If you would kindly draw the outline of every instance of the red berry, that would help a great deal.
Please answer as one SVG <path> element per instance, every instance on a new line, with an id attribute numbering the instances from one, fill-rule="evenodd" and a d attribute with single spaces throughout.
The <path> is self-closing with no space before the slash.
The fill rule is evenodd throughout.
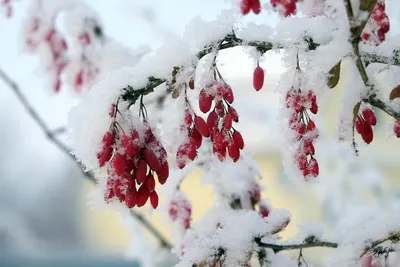
<path id="1" fill-rule="evenodd" d="M 400 135 L 400 121 L 396 120 L 394 123 L 393 128 L 393 130 L 397 138 L 398 137 L 399 139 Z"/>
<path id="2" fill-rule="evenodd" d="M 228 130 L 232 127 L 232 118 L 230 114 L 226 114 L 228 115 L 225 115 L 224 122 L 224 128 Z"/>
<path id="3" fill-rule="evenodd" d="M 249 13 L 251 8 L 252 0 L 242 0 L 241 5 L 241 11 L 243 15 L 245 15 Z"/>
<path id="4" fill-rule="evenodd" d="M 139 134 L 137 130 L 135 129 L 134 128 L 131 132 L 131 137 L 133 142 L 138 141 L 139 137 Z"/>
<path id="5" fill-rule="evenodd" d="M 370 144 L 373 140 L 373 130 L 371 125 L 367 123 L 364 123 L 363 132 L 362 131 L 361 136 L 365 143 Z"/>
<path id="6" fill-rule="evenodd" d="M 232 135 L 232 137 L 237 147 L 241 150 L 244 148 L 244 143 L 243 138 L 239 131 L 234 131 Z"/>
<path id="7" fill-rule="evenodd" d="M 115 140 L 115 136 L 111 131 L 107 131 L 103 137 L 102 141 L 103 143 L 103 147 L 107 148 L 108 147 L 112 146 L 113 145 Z"/>
<path id="8" fill-rule="evenodd" d="M 99 162 L 99 166 L 102 167 L 108 162 L 109 162 L 112 156 L 113 152 L 114 149 L 111 146 L 107 148 L 104 151 L 99 154 L 100 155 Z"/>
<path id="9" fill-rule="evenodd" d="M 210 136 L 210 132 L 208 127 L 206 123 L 202 117 L 196 116 L 194 120 L 195 127 L 201 135 L 205 137 L 209 137 Z"/>
<path id="10" fill-rule="evenodd" d="M 140 184 L 144 182 L 146 178 L 147 169 L 147 165 L 145 161 L 142 159 L 140 159 L 136 167 L 135 173 L 135 177 L 138 183 Z"/>
<path id="11" fill-rule="evenodd" d="M 165 161 L 160 164 L 160 167 L 157 172 L 156 171 L 160 184 L 161 182 L 160 180 L 166 180 L 169 176 L 169 167 L 168 162 L 165 158 Z"/>
<path id="12" fill-rule="evenodd" d="M 207 124 L 209 128 L 209 129 L 213 129 L 217 124 L 218 120 L 218 116 L 216 112 L 215 111 L 211 111 L 213 112 L 210 112 L 207 118 Z"/>
<path id="13" fill-rule="evenodd" d="M 121 139 L 121 144 L 127 156 L 131 157 L 135 156 L 137 152 L 137 148 L 133 141 L 132 141 L 131 137 L 127 136 L 128 135 L 123 135 Z"/>
<path id="14" fill-rule="evenodd" d="M 149 197 L 150 193 L 146 186 L 144 184 L 140 186 L 138 191 L 137 205 L 139 207 L 141 207 L 145 205 Z"/>
<path id="15" fill-rule="evenodd" d="M 125 198 L 125 203 L 129 209 L 135 207 L 138 201 L 138 193 L 137 193 L 135 185 L 134 185 L 127 190 Z"/>
<path id="16" fill-rule="evenodd" d="M 304 154 L 299 155 L 297 158 L 296 158 L 298 166 L 300 170 L 304 170 L 306 169 L 308 164 L 306 155 Z"/>
<path id="17" fill-rule="evenodd" d="M 367 108 L 362 111 L 362 115 L 364 118 L 365 122 L 372 126 L 376 125 L 377 119 L 376 121 L 376 116 L 375 116 L 373 111 L 371 109 Z"/>
<path id="18" fill-rule="evenodd" d="M 145 148 L 143 151 L 143 155 L 145 160 L 149 166 L 151 170 L 156 171 L 159 169 L 159 161 L 157 157 L 152 149 Z"/>
<path id="19" fill-rule="evenodd" d="M 303 136 L 305 132 L 305 128 L 306 128 L 304 124 L 302 124 L 302 123 L 298 125 L 297 132 L 297 138 L 300 140 Z"/>
<path id="20" fill-rule="evenodd" d="M 232 89 L 229 85 L 225 84 L 225 89 L 223 97 L 227 102 L 231 104 L 232 102 L 233 104 L 234 99 L 234 95 Z"/>
<path id="21" fill-rule="evenodd" d="M 223 106 L 223 101 L 221 100 L 222 101 L 218 101 L 215 106 L 214 110 L 217 114 L 219 117 L 223 117 L 225 115 L 224 104 Z"/>
<path id="22" fill-rule="evenodd" d="M 363 119 L 358 115 L 356 119 L 355 124 L 356 131 L 360 134 L 364 131 L 364 125 L 365 123 Z"/>
<path id="23" fill-rule="evenodd" d="M 231 106 L 228 107 L 228 112 L 232 118 L 233 121 L 237 122 L 239 121 L 239 117 L 237 111 Z"/>
<path id="24" fill-rule="evenodd" d="M 219 149 L 219 148 L 223 148 L 224 146 L 224 136 L 218 129 L 215 129 L 214 133 L 213 131 L 213 143 L 215 147 Z"/>
<path id="25" fill-rule="evenodd" d="M 314 155 L 315 153 L 315 149 L 313 144 L 311 140 L 304 140 L 303 145 L 304 153 L 307 155 Z"/>
<path id="26" fill-rule="evenodd" d="M 211 108 L 212 103 L 213 99 L 213 97 L 207 93 L 205 89 L 203 89 L 205 88 L 201 89 L 199 96 L 199 106 L 200 110 L 204 113 L 207 113 Z"/>
<path id="27" fill-rule="evenodd" d="M 154 190 L 155 188 L 155 180 L 153 175 L 152 174 L 148 174 L 144 183 L 147 187 L 150 192 Z"/>
<path id="28" fill-rule="evenodd" d="M 261 9 L 260 0 L 251 0 L 252 4 L 251 2 L 251 7 L 253 11 L 255 14 L 259 14 L 261 11 Z"/>
<path id="29" fill-rule="evenodd" d="M 233 161 L 233 162 L 237 162 L 240 157 L 240 151 L 239 149 L 234 142 L 231 142 L 228 147 L 228 153 L 229 155 Z"/>
<path id="30" fill-rule="evenodd" d="M 155 210 L 158 206 L 159 200 L 158 193 L 157 195 L 156 191 L 152 191 L 151 193 L 150 191 L 150 199 L 151 205 Z"/>
<path id="31" fill-rule="evenodd" d="M 315 158 L 311 158 L 309 164 L 309 169 L 310 175 L 314 176 L 315 177 L 319 175 L 319 166 L 317 160 Z"/>
<path id="32" fill-rule="evenodd" d="M 258 90 L 262 89 L 264 82 L 264 70 L 259 66 L 257 66 L 254 71 L 253 76 L 253 86 L 256 91 L 260 91 Z"/>
<path id="33" fill-rule="evenodd" d="M 113 160 L 113 164 L 114 170 L 117 175 L 122 175 L 125 171 L 126 164 L 126 160 L 125 156 L 119 153 L 116 153 Z"/>
<path id="34" fill-rule="evenodd" d="M 185 125 L 189 127 L 192 123 L 193 122 L 193 118 L 192 115 L 189 110 L 186 110 L 185 113 L 184 119 Z"/>
<path id="35" fill-rule="evenodd" d="M 194 141 L 196 146 L 196 149 L 199 149 L 201 147 L 202 141 L 202 136 L 195 127 L 191 131 L 191 137 Z"/>
<path id="36" fill-rule="evenodd" d="M 217 148 L 214 144 L 212 151 L 213 149 L 213 154 L 217 156 L 220 161 L 223 161 L 226 157 L 226 147 L 221 148 Z"/>
<path id="37" fill-rule="evenodd" d="M 265 206 L 264 205 L 260 205 L 259 208 L 260 216 L 261 214 L 262 218 L 268 217 L 269 213 L 270 213 L 269 209 Z"/>
<path id="38" fill-rule="evenodd" d="M 316 129 L 316 127 L 315 123 L 311 120 L 310 119 L 307 125 L 307 131 L 311 131 L 310 132 Z"/>

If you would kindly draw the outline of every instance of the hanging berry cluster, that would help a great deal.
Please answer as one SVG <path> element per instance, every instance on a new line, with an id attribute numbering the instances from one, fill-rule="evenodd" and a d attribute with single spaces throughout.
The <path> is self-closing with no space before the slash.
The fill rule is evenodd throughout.
<path id="1" fill-rule="evenodd" d="M 159 184 L 164 184 L 169 176 L 169 169 L 166 150 L 154 134 L 145 116 L 145 112 L 141 109 L 141 113 L 143 117 L 140 127 L 132 127 L 127 131 L 123 129 L 116 119 L 119 113 L 117 104 L 111 107 L 110 115 L 113 119 L 109 130 L 105 134 L 102 141 L 102 149 L 97 155 L 99 166 L 107 168 L 108 177 L 104 200 L 109 202 L 115 199 L 125 204 L 129 208 L 144 206 L 149 199 L 153 208 L 157 208 L 158 204 L 158 195 L 155 189 L 155 180 L 154 176 L 156 173 Z"/>
<path id="2" fill-rule="evenodd" d="M 376 125 L 377 121 L 376 117 L 373 111 L 369 108 L 364 108 L 361 113 L 357 115 L 355 122 L 355 126 L 356 130 L 361 136 L 364 142 L 368 144 L 370 144 L 373 140 L 373 130 L 372 126 Z"/>
<path id="3" fill-rule="evenodd" d="M 199 97 L 199 108 L 201 112 L 208 113 L 211 109 L 214 101 L 215 104 L 213 110 L 209 113 L 206 122 L 202 117 L 195 114 L 186 96 L 185 97 L 185 103 L 186 107 L 184 121 L 181 127 L 181 131 L 186 131 L 188 137 L 182 145 L 178 148 L 176 156 L 178 168 L 184 168 L 189 160 L 194 160 L 197 155 L 197 150 L 202 146 L 202 138 L 210 138 L 212 145 L 212 152 L 221 162 L 225 159 L 227 155 L 235 162 L 240 158 L 240 152 L 244 147 L 244 142 L 241 133 L 233 128 L 233 122 L 238 122 L 239 118 L 238 114 L 234 107 L 231 105 L 234 101 L 234 95 L 232 89 L 223 79 L 219 72 L 215 67 L 214 72 L 214 80 L 205 87 L 200 90 Z M 216 80 L 217 74 L 220 80 Z"/>
<path id="4" fill-rule="evenodd" d="M 384 41 L 386 33 L 390 31 L 390 24 L 389 19 L 385 11 L 385 4 L 384 0 L 378 0 L 378 1 L 373 10 L 369 19 L 362 35 L 362 39 L 365 41 L 371 42 L 378 45 Z"/>
<path id="5" fill-rule="evenodd" d="M 175 198 L 171 200 L 168 206 L 168 213 L 169 217 L 172 222 L 175 222 L 184 227 L 184 229 L 188 229 L 190 227 L 192 211 L 192 206 L 190 202 L 183 196 L 178 197 L 180 198 Z"/>
<path id="6" fill-rule="evenodd" d="M 319 175 L 319 166 L 317 161 L 314 156 L 315 150 L 313 142 L 319 135 L 318 131 L 314 122 L 309 116 L 308 111 L 314 114 L 317 114 L 318 110 L 317 100 L 315 94 L 310 90 L 306 92 L 301 91 L 300 87 L 301 83 L 301 78 L 299 76 L 302 72 L 297 64 L 296 77 L 299 81 L 297 88 L 293 87 L 287 92 L 286 99 L 286 107 L 292 111 L 292 114 L 289 119 L 289 126 L 291 130 L 295 131 L 296 135 L 296 140 L 298 141 L 299 145 L 295 155 L 295 159 L 297 166 L 302 172 L 304 177 L 306 178 L 310 176 L 315 177 Z"/>
<path id="7" fill-rule="evenodd" d="M 261 11 L 261 7 L 260 0 L 242 0 L 241 3 L 241 11 L 243 15 L 244 15 L 248 14 L 251 10 L 255 13 L 253 14 L 259 14 Z"/>
<path id="8" fill-rule="evenodd" d="M 95 77 L 99 73 L 99 69 L 90 60 L 85 53 L 87 49 L 89 49 L 93 42 L 93 38 L 89 30 L 83 30 L 81 34 L 77 37 L 82 48 L 82 52 L 80 57 L 81 61 L 80 67 L 78 71 L 74 76 L 75 76 L 73 83 L 74 88 L 78 91 L 81 91 L 82 87 L 89 84 Z"/>
<path id="9" fill-rule="evenodd" d="M 297 4 L 298 0 L 270 0 L 270 2 L 275 11 L 276 11 L 285 17 L 287 17 L 296 13 L 296 2 Z"/>
<path id="10" fill-rule="evenodd" d="M 1 0 L 1 1 L 0 5 L 1 3 L 3 10 L 4 8 L 4 13 L 7 18 L 10 18 L 12 15 L 13 10 L 11 4 L 11 0 Z"/>
<path id="11" fill-rule="evenodd" d="M 53 85 L 54 92 L 59 92 L 61 85 L 61 75 L 68 63 L 67 52 L 68 47 L 66 42 L 59 32 L 53 28 L 48 31 L 45 37 L 45 43 L 47 44 L 51 54 L 51 64 L 50 69 L 55 70 L 55 81 Z"/>
<path id="12" fill-rule="evenodd" d="M 254 183 L 249 193 L 250 195 L 250 200 L 254 210 L 256 205 L 257 207 L 258 205 L 258 211 L 261 217 L 264 218 L 268 217 L 269 213 L 270 213 L 270 209 L 265 203 L 261 201 L 261 189 L 258 183 Z"/>

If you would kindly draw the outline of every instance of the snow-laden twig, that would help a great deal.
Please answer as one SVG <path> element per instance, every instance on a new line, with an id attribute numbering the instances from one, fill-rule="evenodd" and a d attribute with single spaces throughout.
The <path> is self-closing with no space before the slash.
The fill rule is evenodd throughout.
<path id="1" fill-rule="evenodd" d="M 247 42 L 242 39 L 237 37 L 234 32 L 224 37 L 223 39 L 208 45 L 196 54 L 196 58 L 199 60 L 216 49 L 215 43 L 220 43 L 218 49 L 223 50 L 240 46 L 250 46 L 254 47 L 260 52 L 265 53 L 273 49 L 284 49 L 286 46 L 269 42 L 253 41 Z M 360 53 L 358 42 L 353 45 L 353 51 L 356 58 L 357 67 L 364 82 L 369 86 L 368 81 L 368 76 L 367 76 L 364 64 L 367 65 L 373 63 L 382 63 L 396 66 L 400 66 L 400 61 L 397 57 L 398 53 L 394 52 L 392 58 L 390 58 L 369 53 Z M 138 100 L 141 95 L 146 95 L 153 92 L 155 88 L 167 82 L 167 79 L 158 78 L 153 76 L 148 78 L 148 81 L 145 87 L 141 88 L 134 88 L 128 85 L 123 91 L 122 98 L 133 104 Z M 400 119 L 400 111 L 387 104 L 375 94 L 371 94 L 370 96 L 361 100 L 381 110 L 396 119 Z M 304 41 L 307 45 L 307 50 L 316 50 L 321 44 L 316 43 L 310 38 L 305 37 Z M 354 34 L 358 34 L 360 30 L 358 25 L 357 30 Z"/>
<path id="2" fill-rule="evenodd" d="M 77 164 L 79 164 L 74 157 L 70 152 L 71 151 L 67 146 L 57 139 L 57 135 L 63 132 L 65 128 L 60 128 L 55 130 L 51 130 L 37 112 L 33 106 L 22 92 L 17 83 L 12 80 L 1 68 L 0 71 L 0 78 L 13 92 L 16 96 L 18 100 L 32 119 L 33 119 L 47 137 L 49 141 L 56 145 L 59 149 L 67 155 Z M 161 247 L 168 249 L 168 250 L 172 248 L 171 244 L 167 240 L 144 216 L 140 214 L 135 212 L 134 210 L 130 210 L 131 215 L 141 223 L 160 243 Z M 92 172 L 85 172 L 79 165 L 79 168 L 82 172 L 84 177 L 93 183 L 97 182 Z"/>

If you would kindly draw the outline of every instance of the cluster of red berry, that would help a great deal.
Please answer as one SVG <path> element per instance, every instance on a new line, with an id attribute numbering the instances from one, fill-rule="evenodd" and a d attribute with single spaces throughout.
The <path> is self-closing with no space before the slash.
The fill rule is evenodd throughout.
<path id="1" fill-rule="evenodd" d="M 370 144 L 373 140 L 373 130 L 372 126 L 375 126 L 377 121 L 376 117 L 373 111 L 369 108 L 366 108 L 362 110 L 361 114 L 358 114 L 355 121 L 355 126 L 356 130 L 361 136 L 365 143 Z"/>
<path id="2" fill-rule="evenodd" d="M 78 91 L 80 91 L 84 85 L 85 84 L 90 81 L 93 80 L 96 75 L 99 71 L 87 58 L 84 54 L 82 54 L 81 59 L 81 67 L 78 72 L 78 73 L 75 74 L 74 84 L 74 88 Z M 79 35 L 78 39 L 82 46 L 82 51 L 85 51 L 86 48 L 91 45 L 92 41 L 92 37 L 88 31 L 84 31 L 83 33 Z"/>
<path id="3" fill-rule="evenodd" d="M 179 224 L 183 225 L 184 228 L 187 229 L 190 227 L 192 210 L 192 206 L 190 202 L 185 198 L 181 198 L 179 199 L 175 199 L 170 202 L 168 212 L 170 220 Z"/>
<path id="4" fill-rule="evenodd" d="M 259 14 L 261 11 L 261 7 L 260 0 L 242 0 L 241 3 L 241 11 L 243 15 L 249 14 L 248 13 L 252 10 L 255 14 Z"/>
<path id="5" fill-rule="evenodd" d="M 213 101 L 215 102 L 214 109 L 209 113 L 206 121 L 201 117 L 196 115 L 190 108 L 186 109 L 185 114 L 184 123 L 181 127 L 182 132 L 187 129 L 188 138 L 178 149 L 176 157 L 179 168 L 184 168 L 189 160 L 194 160 L 197 155 L 197 149 L 201 147 L 203 137 L 209 138 L 213 144 L 212 150 L 213 154 L 217 156 L 219 160 L 223 161 L 228 153 L 229 157 L 235 162 L 240 158 L 240 152 L 244 147 L 244 142 L 241 133 L 233 128 L 232 124 L 239 121 L 239 117 L 237 112 L 232 105 L 234 98 L 232 88 L 224 82 L 215 82 L 202 89 L 199 94 L 199 107 L 202 113 L 206 113 L 210 111 L 212 106 Z"/>
<path id="6" fill-rule="evenodd" d="M 143 122 L 143 129 L 130 129 L 129 134 L 125 133 L 122 128 L 117 128 L 118 123 L 114 120 L 109 131 L 106 132 L 102 141 L 102 150 L 97 154 L 99 166 L 102 167 L 106 165 L 108 175 L 107 186 L 104 198 L 107 203 L 115 198 L 124 203 L 129 208 L 136 206 L 140 207 L 145 205 L 149 198 L 153 208 L 158 207 L 158 196 L 155 190 L 155 184 L 154 173 L 157 174 L 158 180 L 160 184 L 164 184 L 169 176 L 169 168 L 167 158 L 167 153 L 165 149 L 153 133 L 151 128 L 145 119 Z M 109 114 L 115 115 L 116 111 Z"/>
<path id="7" fill-rule="evenodd" d="M 389 19 L 385 11 L 385 4 L 384 0 L 379 0 L 371 14 L 371 16 L 369 19 L 362 35 L 362 39 L 366 41 L 372 42 L 378 45 L 385 40 L 385 35 L 390 29 L 390 24 Z"/>
<path id="8" fill-rule="evenodd" d="M 258 205 L 258 211 L 261 217 L 264 218 L 268 217 L 268 216 L 270 212 L 270 208 L 261 201 L 261 194 L 260 187 L 256 182 L 253 186 L 251 191 L 250 192 L 250 200 L 254 207 L 254 205 Z"/>
<path id="9" fill-rule="evenodd" d="M 307 110 L 314 114 L 317 114 L 318 110 L 317 100 L 315 95 L 311 90 L 306 93 L 303 92 L 299 89 L 297 90 L 293 88 L 287 92 L 286 99 L 286 107 L 291 109 L 293 112 L 289 120 L 289 127 L 296 132 L 298 141 L 300 141 L 300 145 L 296 153 L 295 158 L 298 167 L 303 173 L 304 177 L 312 176 L 315 177 L 319 175 L 319 166 L 317 161 L 314 156 L 315 150 L 313 142 L 319 135 L 315 123 L 311 120 Z"/>
<path id="10" fill-rule="evenodd" d="M 12 12 L 13 10 L 11 4 L 11 0 L 2 0 L 1 4 L 5 10 L 5 15 L 8 19 L 9 18 L 12 16 Z"/>
<path id="11" fill-rule="evenodd" d="M 55 69 L 55 76 L 56 80 L 53 86 L 54 89 L 57 93 L 61 87 L 61 75 L 68 63 L 67 52 L 68 47 L 66 42 L 59 32 L 53 28 L 48 31 L 45 37 L 45 42 L 48 46 L 51 54 L 52 64 L 53 67 L 50 69 Z"/>
<path id="12" fill-rule="evenodd" d="M 287 17 L 291 15 L 296 13 L 296 2 L 297 4 L 298 0 L 270 0 L 271 5 L 273 6 L 274 10 L 278 12 L 284 16 Z"/>

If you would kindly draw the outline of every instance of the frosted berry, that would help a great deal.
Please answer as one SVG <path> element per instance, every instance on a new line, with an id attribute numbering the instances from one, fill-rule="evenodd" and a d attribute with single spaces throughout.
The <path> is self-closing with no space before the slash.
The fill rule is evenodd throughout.
<path id="1" fill-rule="evenodd" d="M 209 111 L 210 111 L 213 99 L 213 97 L 207 93 L 205 89 L 201 89 L 199 96 L 199 106 L 200 110 L 204 113 L 206 113 Z"/>
<path id="2" fill-rule="evenodd" d="M 117 175 L 121 175 L 125 172 L 125 168 L 126 160 L 125 156 L 119 153 L 114 154 L 113 165 L 114 170 Z"/>
<path id="3" fill-rule="evenodd" d="M 147 163 L 149 166 L 151 170 L 156 171 L 159 169 L 159 162 L 157 157 L 152 149 L 145 148 L 143 151 L 144 158 Z"/>

